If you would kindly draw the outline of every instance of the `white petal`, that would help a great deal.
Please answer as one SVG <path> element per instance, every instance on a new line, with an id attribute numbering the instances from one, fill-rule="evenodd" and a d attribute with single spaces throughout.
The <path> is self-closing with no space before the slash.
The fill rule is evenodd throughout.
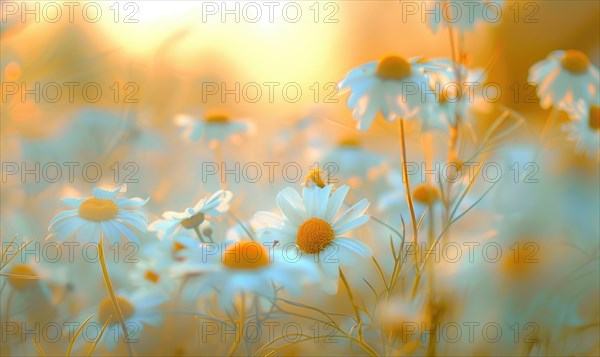
<path id="1" fill-rule="evenodd" d="M 333 241 L 340 246 L 340 251 L 346 249 L 350 250 L 355 253 L 364 257 L 368 257 L 372 256 L 372 249 L 367 245 L 356 239 L 344 238 L 337 238 Z"/>

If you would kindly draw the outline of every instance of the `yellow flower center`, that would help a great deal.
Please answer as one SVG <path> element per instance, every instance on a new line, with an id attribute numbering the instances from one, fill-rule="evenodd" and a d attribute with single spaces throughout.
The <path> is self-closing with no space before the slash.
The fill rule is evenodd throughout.
<path id="1" fill-rule="evenodd" d="M 310 218 L 301 225 L 297 231 L 296 242 L 299 248 L 304 252 L 310 254 L 316 254 L 323 250 L 335 237 L 334 231 L 329 223 L 319 218 Z"/>
<path id="2" fill-rule="evenodd" d="M 98 316 L 100 323 L 104 323 L 110 319 L 110 324 L 118 322 L 118 314 L 115 310 L 110 296 L 105 297 L 99 305 Z M 121 296 L 116 296 L 117 303 L 119 306 L 123 315 L 124 319 L 126 319 L 133 315 L 134 311 L 134 307 L 132 303 L 126 298 Z"/>
<path id="3" fill-rule="evenodd" d="M 160 276 L 151 270 L 147 270 L 145 273 L 144 278 L 147 280 L 151 281 L 152 283 L 156 283 L 160 280 Z"/>
<path id="4" fill-rule="evenodd" d="M 346 138 L 342 138 L 338 143 L 339 146 L 342 147 L 359 147 L 360 145 L 360 140 L 356 137 L 344 137 Z"/>
<path id="5" fill-rule="evenodd" d="M 174 242 L 173 245 L 173 250 L 174 252 L 178 252 L 182 250 L 183 249 L 185 249 L 185 246 L 182 244 L 178 242 Z"/>
<path id="6" fill-rule="evenodd" d="M 114 219 L 119 213 L 119 208 L 113 200 L 106 199 L 90 198 L 82 202 L 82 203 L 79 207 L 79 216 L 84 219 L 90 221 L 98 222 L 103 221 Z"/>
<path id="7" fill-rule="evenodd" d="M 449 180 L 453 181 L 458 179 L 462 176 L 464 163 L 459 160 L 454 162 L 450 163 L 448 169 L 446 173 Z"/>
<path id="8" fill-rule="evenodd" d="M 438 189 L 434 186 L 427 184 L 419 184 L 413 191 L 413 198 L 418 202 L 428 205 L 434 204 L 440 197 L 440 193 Z"/>
<path id="9" fill-rule="evenodd" d="M 248 240 L 237 242 L 228 246 L 223 254 L 223 258 L 222 261 L 225 266 L 231 269 L 245 270 L 254 269 L 258 269 L 267 266 L 269 263 L 269 254 L 266 248 L 258 242 Z"/>
<path id="10" fill-rule="evenodd" d="M 528 241 L 531 243 L 521 244 L 516 244 L 516 249 L 512 249 L 502 256 L 500 262 L 500 268 L 503 273 L 509 277 L 514 278 L 527 278 L 531 276 L 533 272 L 535 272 L 538 267 L 540 260 L 540 256 L 534 245 L 537 241 L 536 238 L 531 238 L 527 237 L 522 241 Z"/>
<path id="11" fill-rule="evenodd" d="M 381 60 L 378 65 L 376 71 L 377 76 L 382 79 L 387 80 L 401 80 L 411 75 L 411 65 L 408 61 L 401 57 L 397 56 L 388 56 Z"/>
<path id="12" fill-rule="evenodd" d="M 204 118 L 207 123 L 216 124 L 225 124 L 229 122 L 230 120 L 228 116 L 223 114 L 210 114 L 212 115 L 208 115 Z"/>
<path id="13" fill-rule="evenodd" d="M 7 64 L 4 70 L 5 76 L 8 81 L 14 81 L 18 79 L 20 77 L 21 73 L 21 68 L 19 64 L 15 62 L 9 62 L 11 63 Z"/>
<path id="14" fill-rule="evenodd" d="M 574 74 L 578 74 L 586 71 L 589 65 L 589 59 L 586 54 L 580 51 L 576 50 L 567 50 L 561 60 L 561 64 L 564 69 Z"/>
<path id="15" fill-rule="evenodd" d="M 326 185 L 321 175 L 323 171 L 323 170 L 318 169 L 314 169 L 309 172 L 305 179 L 305 185 L 308 186 L 313 185 L 313 184 L 321 188 L 325 187 Z"/>
<path id="16" fill-rule="evenodd" d="M 9 276 L 8 280 L 12 285 L 16 289 L 22 291 L 33 285 L 37 282 L 36 279 L 27 279 L 20 276 L 36 276 L 35 272 L 32 268 L 25 264 L 17 264 L 11 268 L 9 274 L 14 275 L 20 275 L 18 276 Z"/>
<path id="17" fill-rule="evenodd" d="M 593 105 L 592 105 L 590 109 L 589 118 L 589 126 L 592 130 L 599 131 L 600 129 L 600 107 Z"/>
<path id="18" fill-rule="evenodd" d="M 198 213 L 194 215 L 181 221 L 180 223 L 184 228 L 188 229 L 192 229 L 196 227 L 202 223 L 204 221 L 205 217 L 203 213 Z"/>

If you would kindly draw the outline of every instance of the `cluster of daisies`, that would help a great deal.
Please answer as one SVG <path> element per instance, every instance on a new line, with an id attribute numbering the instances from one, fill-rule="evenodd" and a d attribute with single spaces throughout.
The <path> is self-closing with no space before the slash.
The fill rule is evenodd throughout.
<path id="1" fill-rule="evenodd" d="M 118 293 L 116 299 L 126 322 L 135 322 L 141 326 L 145 324 L 156 325 L 161 321 L 157 309 L 176 288 L 174 281 L 180 277 L 188 278 L 188 284 L 194 287 L 197 298 L 218 293 L 219 306 L 225 311 L 232 309 L 237 298 L 244 293 L 250 293 L 260 297 L 266 304 L 274 299 L 280 288 L 292 295 L 301 293 L 306 285 L 317 284 L 330 294 L 337 293 L 341 267 L 355 264 L 362 258 L 371 256 L 372 250 L 358 239 L 347 237 L 348 233 L 367 222 L 369 202 L 364 199 L 349 207 L 345 202 L 349 186 L 324 185 L 319 173 L 311 173 L 301 194 L 292 188 L 286 188 L 277 195 L 278 214 L 270 212 L 257 212 L 255 219 L 260 228 L 245 227 L 247 235 L 238 239 L 222 239 L 215 237 L 210 227 L 210 220 L 228 211 L 232 192 L 221 190 L 181 212 L 164 211 L 162 218 L 147 225 L 147 219 L 141 208 L 149 199 L 116 197 L 127 190 L 124 185 L 113 190 L 95 189 L 91 198 L 63 198 L 64 203 L 72 208 L 57 215 L 51 220 L 49 240 L 62 240 L 74 238 L 84 242 L 118 242 L 123 238 L 139 244 L 138 236 L 146 230 L 155 232 L 160 241 L 150 245 L 153 261 L 142 261 L 135 270 L 136 274 L 134 281 L 143 282 L 145 294 Z M 119 330 L 117 315 L 108 296 L 99 304 L 96 317 L 100 324 L 109 323 Z M 105 338 L 109 349 L 113 349 L 115 339 Z"/>
<path id="2" fill-rule="evenodd" d="M 347 104 L 353 111 L 354 118 L 358 120 L 358 130 L 365 131 L 370 127 L 379 112 L 388 121 L 419 119 L 424 131 L 431 129 L 440 129 L 446 132 L 460 120 L 470 121 L 469 104 L 477 100 L 463 93 L 465 84 L 482 84 L 484 74 L 482 70 L 470 69 L 446 59 L 427 60 L 420 57 L 408 59 L 393 55 L 355 68 L 340 82 L 339 88 L 350 92 Z M 553 51 L 547 58 L 533 65 L 530 70 L 528 81 L 536 86 L 542 108 L 550 108 L 567 111 L 572 121 L 562 127 L 568 134 L 568 140 L 575 141 L 577 151 L 584 151 L 593 157 L 600 158 L 599 151 L 600 126 L 599 122 L 600 86 L 600 75 L 598 69 L 583 52 L 577 50 Z"/>
<path id="3" fill-rule="evenodd" d="M 126 185 L 111 189 L 95 188 L 91 197 L 65 198 L 61 201 L 70 208 L 58 214 L 49 222 L 49 241 L 75 241 L 99 245 L 129 242 L 140 247 L 141 259 L 133 266 L 119 271 L 116 263 L 104 269 L 107 291 L 91 306 L 72 305 L 80 320 L 101 326 L 103 331 L 95 342 L 111 351 L 125 338 L 139 338 L 145 327 L 163 326 L 168 301 L 193 298 L 197 316 L 226 316 L 252 300 L 258 309 L 270 311 L 282 295 L 301 296 L 306 289 L 315 288 L 331 295 L 337 294 L 345 280 L 344 269 L 349 266 L 366 264 L 377 250 L 364 242 L 368 240 L 360 231 L 369 220 L 369 202 L 358 189 L 349 197 L 350 187 L 376 186 L 365 173 L 384 162 L 385 158 L 362 148 L 358 136 L 341 139 L 324 161 L 338 163 L 341 177 L 359 176 L 367 185 L 348 180 L 338 185 L 331 184 L 321 170 L 311 170 L 300 192 L 291 186 L 279 191 L 273 204 L 263 203 L 271 210 L 256 213 L 246 221 L 238 220 L 232 212 L 233 193 L 224 188 L 183 210 L 162 212 L 161 218 L 150 222 L 144 210 L 150 198 L 125 198 Z M 485 82 L 484 71 L 446 58 L 403 57 L 392 55 L 354 68 L 339 83 L 340 90 L 348 93 L 347 106 L 351 110 L 359 131 L 364 132 L 371 127 L 379 114 L 388 122 L 411 121 L 420 123 L 421 131 L 456 132 L 461 123 L 472 123 L 476 117 L 471 110 L 474 92 L 465 91 L 464 84 Z M 542 109 L 553 108 L 551 118 L 559 111 L 565 111 L 571 120 L 561 126 L 567 140 L 574 141 L 577 150 L 600 159 L 600 81 L 598 69 L 582 51 L 553 51 L 549 56 L 531 67 L 528 80 L 536 86 Z M 184 140 L 204 144 L 217 152 L 223 142 L 237 140 L 254 130 L 252 123 L 242 118 L 235 119 L 223 113 L 206 112 L 200 115 L 181 114 L 174 117 L 174 123 Z M 409 193 L 399 172 L 389 174 L 392 188 L 380 197 L 378 208 L 393 217 L 401 207 L 406 217 L 405 200 L 411 196 L 417 204 L 416 217 L 422 217 L 440 209 L 443 193 L 427 184 L 418 185 Z M 35 302 L 26 295 L 37 282 L 47 302 L 52 295 L 44 284 L 44 272 L 34 270 L 29 264 L 12 264 L 1 265 L 7 268 L 8 281 L 23 300 Z M 437 6 L 428 23 L 433 31 L 443 28 L 464 32 L 475 29 L 475 24 L 484 20 L 479 10 L 474 18 L 463 17 L 457 24 L 442 6 Z M 427 324 L 435 324 L 435 317 L 443 311 L 442 304 L 421 299 L 412 311 L 425 311 Z M 215 224 L 225 216 L 237 222 L 225 232 Z M 457 5 L 465 14 L 470 11 L 472 4 L 458 1 Z M 356 330 L 362 343 L 362 320 L 349 330 Z M 389 283 L 398 276 L 400 269 L 394 266 Z M 503 1 L 485 1 L 488 6 L 499 7 Z M 298 124 L 298 131 L 312 124 L 304 121 Z M 136 327 L 132 337 L 126 328 L 132 324 Z M 73 348 L 80 350 L 84 344 L 79 339 Z M 184 288 L 192 293 L 182 295 Z M 362 318 L 357 309 L 357 321 Z"/>

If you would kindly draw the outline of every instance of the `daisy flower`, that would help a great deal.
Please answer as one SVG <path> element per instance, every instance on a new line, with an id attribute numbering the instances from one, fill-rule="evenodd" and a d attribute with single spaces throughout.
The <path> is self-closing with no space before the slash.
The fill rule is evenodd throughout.
<path id="1" fill-rule="evenodd" d="M 447 131 L 449 126 L 455 124 L 458 118 L 464 120 L 468 120 L 469 108 L 476 99 L 471 96 L 475 93 L 469 88 L 464 88 L 467 84 L 475 87 L 481 84 L 484 77 L 483 70 L 470 69 L 462 65 L 457 65 L 456 70 L 451 60 L 445 59 L 435 59 L 431 60 L 420 60 L 419 65 L 423 70 L 430 80 L 429 89 L 426 96 L 425 105 L 418 116 L 422 121 L 422 131 L 437 130 Z"/>
<path id="2" fill-rule="evenodd" d="M 168 295 L 176 290 L 178 282 L 169 276 L 169 270 L 172 265 L 177 263 L 176 253 L 185 247 L 186 242 L 197 242 L 197 238 L 178 236 L 172 240 L 158 240 L 144 247 L 142 251 L 142 257 L 129 272 L 129 277 L 131 282 L 135 287 L 149 291 L 154 291 Z"/>
<path id="3" fill-rule="evenodd" d="M 596 103 L 589 106 L 582 101 L 580 101 L 577 106 L 573 106 L 566 110 L 572 119 L 569 123 L 562 125 L 562 130 L 568 133 L 568 140 L 575 141 L 577 152 L 584 152 L 591 157 L 600 158 L 600 101 L 596 101 Z"/>
<path id="4" fill-rule="evenodd" d="M 499 20 L 502 14 L 502 9 L 503 0 L 430 0 L 423 4 L 424 8 L 432 11 L 434 13 L 428 13 L 427 16 L 428 25 L 435 34 L 442 27 L 456 29 L 462 33 L 474 30 L 478 22 L 486 22 L 494 24 Z"/>
<path id="5" fill-rule="evenodd" d="M 163 294 L 150 293 L 141 289 L 132 294 L 124 292 L 119 292 L 116 297 L 117 302 L 123 314 L 125 320 L 125 324 L 128 328 L 128 336 L 130 341 L 139 341 L 140 337 L 145 325 L 148 325 L 157 327 L 161 324 L 163 319 L 162 315 L 157 308 L 167 300 Z M 125 340 L 125 335 L 123 329 L 119 323 L 117 317 L 117 313 L 114 308 L 111 298 L 107 296 L 99 303 L 95 317 L 88 322 L 96 326 L 95 331 L 99 333 L 103 325 L 108 321 L 109 324 L 100 339 L 99 344 L 105 346 L 108 351 L 113 351 L 118 343 Z M 87 341 L 94 340 L 99 336 L 82 336 Z"/>
<path id="6" fill-rule="evenodd" d="M 93 196 L 86 198 L 63 198 L 61 201 L 73 209 L 64 211 L 56 215 L 49 224 L 50 238 L 65 240 L 75 235 L 80 242 L 99 242 L 101 235 L 110 241 L 117 243 L 123 235 L 126 239 L 139 245 L 139 240 L 136 234 L 145 231 L 147 223 L 147 219 L 144 213 L 137 209 L 146 204 L 149 199 L 133 198 L 117 198 L 118 194 L 126 191 L 126 184 L 111 190 L 96 188 L 92 191 Z"/>
<path id="7" fill-rule="evenodd" d="M 183 128 L 182 135 L 186 140 L 193 142 L 204 141 L 210 144 L 215 142 L 222 143 L 237 135 L 249 133 L 252 129 L 251 123 L 246 120 L 235 120 L 224 114 L 208 114 L 201 118 L 196 118 L 186 114 L 180 114 L 175 117 L 174 121 L 177 126 Z"/>
<path id="8" fill-rule="evenodd" d="M 255 218 L 266 226 L 260 230 L 262 241 L 275 241 L 279 242 L 277 246 L 287 250 L 290 244 L 294 245 L 300 260 L 317 267 L 324 282 L 322 286 L 325 291 L 334 295 L 337 291 L 340 272 L 340 265 L 355 265 L 359 256 L 368 257 L 372 255 L 372 250 L 365 244 L 355 239 L 343 237 L 343 235 L 367 222 L 369 218 L 365 213 L 370 204 L 365 198 L 338 216 L 340 210 L 350 187 L 345 185 L 341 186 L 332 193 L 333 185 L 328 185 L 322 188 L 315 186 L 303 188 L 302 197 L 293 188 L 285 188 L 277 194 L 277 204 L 283 216 L 276 215 L 269 212 L 258 212 Z"/>
<path id="9" fill-rule="evenodd" d="M 379 61 L 374 61 L 358 67 L 350 71 L 346 77 L 339 84 L 340 91 L 349 90 L 350 94 L 347 103 L 348 107 L 353 110 L 353 117 L 359 121 L 358 130 L 365 131 L 370 127 L 377 113 L 380 112 L 389 123 L 399 119 L 407 119 L 416 116 L 423 105 L 423 97 L 422 92 L 427 86 L 427 76 L 414 64 L 418 59 L 407 60 L 398 56 L 388 56 Z"/>
<path id="10" fill-rule="evenodd" d="M 179 232 L 183 228 L 187 230 L 193 229 L 199 231 L 207 227 L 209 222 L 206 218 L 207 215 L 218 216 L 225 212 L 229 209 L 229 204 L 233 194 L 229 191 L 219 190 L 213 194 L 210 198 L 202 198 L 194 207 L 188 208 L 182 212 L 167 211 L 162 214 L 163 219 L 152 222 L 148 227 L 148 231 L 155 231 L 160 239 L 167 237 L 171 237 Z"/>
<path id="11" fill-rule="evenodd" d="M 227 241 L 219 244 L 211 243 L 204 244 L 200 243 L 181 251 L 180 255 L 185 258 L 183 263 L 173 268 L 172 272 L 176 276 L 183 274 L 188 274 L 199 277 L 194 281 L 198 296 L 203 297 L 218 290 L 218 306 L 225 311 L 230 311 L 234 304 L 236 297 L 243 292 L 251 293 L 271 299 L 275 298 L 276 294 L 273 283 L 280 285 L 288 292 L 294 295 L 299 295 L 302 291 L 302 286 L 317 279 L 316 271 L 312 265 L 304 261 L 292 262 L 288 261 L 281 256 L 273 253 L 273 243 L 262 243 L 246 239 L 238 241 Z"/>
<path id="12" fill-rule="evenodd" d="M 7 286 L 12 290 L 10 294 L 6 294 L 0 299 L 0 303 L 5 309 L 4 313 L 12 317 L 23 316 L 26 318 L 33 318 L 42 319 L 50 316 L 54 316 L 56 306 L 53 300 L 52 286 L 60 284 L 60 280 L 56 275 L 54 270 L 49 270 L 45 261 L 34 261 L 37 259 L 27 259 L 27 247 L 20 252 L 18 256 L 13 255 L 13 251 L 14 247 L 8 248 L 15 243 L 16 237 L 10 243 L 4 242 L 1 250 L 3 259 L 0 263 L 0 286 L 4 287 Z M 11 303 L 13 293 L 16 300 Z"/>
<path id="13" fill-rule="evenodd" d="M 528 81 L 536 85 L 541 107 L 545 109 L 551 106 L 555 106 L 562 109 L 583 100 L 585 104 L 590 104 L 597 98 L 600 82 L 600 76 L 598 68 L 592 64 L 586 54 L 577 50 L 568 50 L 566 51 L 557 51 L 551 52 L 548 58 L 534 64 L 529 71 Z"/>
<path id="14" fill-rule="evenodd" d="M 326 154 L 322 160 L 324 168 L 327 174 L 322 176 L 326 181 L 337 182 L 338 178 L 342 178 L 348 182 L 354 182 L 363 180 L 368 178 L 370 173 L 374 170 L 382 166 L 385 158 L 362 147 L 360 140 L 356 137 L 344 137 L 338 141 L 337 146 L 333 148 Z M 327 164 L 336 166 L 329 167 L 325 165 L 329 165 Z"/>
<path id="15" fill-rule="evenodd" d="M 393 171 L 388 174 L 387 179 L 391 189 L 384 193 L 380 198 L 378 204 L 378 209 L 383 212 L 392 209 L 406 206 L 406 200 L 404 180 L 402 173 L 397 171 Z M 421 214 L 423 209 L 427 208 L 430 205 L 434 205 L 441 200 L 441 194 L 437 186 L 433 185 L 435 184 L 412 182 L 413 187 L 412 196 L 416 204 L 420 204 L 422 207 L 417 212 L 417 214 Z"/>

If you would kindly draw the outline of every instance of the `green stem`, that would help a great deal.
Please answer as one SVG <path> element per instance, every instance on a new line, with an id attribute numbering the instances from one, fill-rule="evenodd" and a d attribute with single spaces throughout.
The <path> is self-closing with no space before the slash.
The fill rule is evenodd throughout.
<path id="1" fill-rule="evenodd" d="M 130 342 L 127 328 L 122 311 L 118 303 L 105 261 L 103 245 L 103 237 L 101 232 L 100 239 L 98 246 L 99 259 L 105 284 L 109 293 L 114 308 L 117 313 L 117 317 L 122 328 L 125 338 L 125 342 L 128 348 L 129 355 L 133 357 L 133 351 Z"/>

